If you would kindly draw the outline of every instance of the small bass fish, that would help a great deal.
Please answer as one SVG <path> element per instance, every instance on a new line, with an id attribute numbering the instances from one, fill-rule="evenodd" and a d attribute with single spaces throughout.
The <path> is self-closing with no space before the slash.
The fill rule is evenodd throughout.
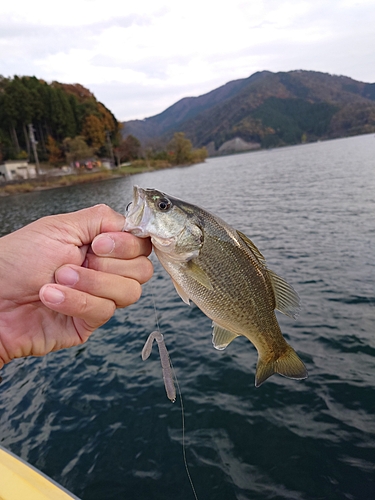
<path id="1" fill-rule="evenodd" d="M 298 380 L 307 378 L 307 370 L 294 350 L 283 337 L 275 314 L 275 309 L 293 318 L 299 307 L 299 297 L 289 284 L 267 268 L 265 258 L 249 238 L 229 225 L 218 217 L 196 206 L 165 194 L 154 189 L 145 189 L 134 186 L 133 201 L 127 206 L 125 230 L 139 237 L 151 237 L 154 250 L 161 264 L 169 274 L 180 297 L 188 304 L 192 301 L 213 321 L 213 344 L 216 349 L 223 350 L 238 336 L 242 335 L 249 339 L 258 351 L 255 386 L 259 386 L 275 373 Z"/>

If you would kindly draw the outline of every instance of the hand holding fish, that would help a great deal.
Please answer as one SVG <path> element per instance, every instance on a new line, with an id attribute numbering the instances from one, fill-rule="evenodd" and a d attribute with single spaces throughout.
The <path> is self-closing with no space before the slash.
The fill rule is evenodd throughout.
<path id="1" fill-rule="evenodd" d="M 73 213 L 46 217 L 36 221 L 0 239 L 0 367 L 14 358 L 32 355 L 37 356 L 85 342 L 93 331 L 110 319 L 117 307 L 125 307 L 140 299 L 141 285 L 151 277 L 153 271 L 151 262 L 147 258 L 151 251 L 150 241 L 137 238 L 121 231 L 124 224 L 124 217 L 103 204 Z"/>

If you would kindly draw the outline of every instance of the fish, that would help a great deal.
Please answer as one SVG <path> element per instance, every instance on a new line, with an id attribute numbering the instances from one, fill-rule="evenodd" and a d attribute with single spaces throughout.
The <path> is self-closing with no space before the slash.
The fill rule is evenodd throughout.
<path id="1" fill-rule="evenodd" d="M 264 257 L 258 248 L 245 234 L 235 229 L 219 217 L 193 204 L 168 195 L 155 189 L 134 186 L 132 200 L 126 208 L 124 230 L 142 238 L 150 237 L 156 257 L 170 276 L 178 294 L 185 303 L 193 302 L 213 323 L 212 342 L 215 349 L 224 350 L 237 336 L 244 336 L 254 345 L 258 353 L 254 386 L 259 387 L 271 376 L 276 373 L 292 379 L 301 380 L 308 377 L 305 365 L 283 336 L 274 310 L 294 318 L 300 309 L 300 301 L 297 293 L 285 280 L 268 268 Z"/>

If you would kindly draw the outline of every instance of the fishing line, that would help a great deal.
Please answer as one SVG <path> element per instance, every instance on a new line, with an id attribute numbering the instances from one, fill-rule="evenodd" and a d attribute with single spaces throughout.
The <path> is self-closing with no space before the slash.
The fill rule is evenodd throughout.
<path id="1" fill-rule="evenodd" d="M 169 361 L 173 376 L 174 380 L 176 384 L 181 408 L 182 432 L 182 451 L 185 470 L 193 493 L 195 500 L 199 500 L 195 489 L 191 475 L 189 469 L 186 453 L 185 430 L 185 414 L 182 395 L 180 387 L 176 373 L 171 359 L 169 353 L 168 354 Z M 158 332 L 160 332 L 160 325 L 158 319 L 155 299 L 152 289 L 151 294 L 154 308 L 155 316 L 155 320 Z"/>
<path id="2" fill-rule="evenodd" d="M 176 373 L 173 364 L 170 358 L 170 362 L 173 374 L 176 384 L 178 392 L 180 403 L 181 408 L 182 426 L 182 445 L 183 459 L 185 468 L 187 475 L 195 500 L 198 500 L 198 498 L 190 473 L 186 455 L 185 432 L 185 415 L 183 403 L 182 395 Z"/>

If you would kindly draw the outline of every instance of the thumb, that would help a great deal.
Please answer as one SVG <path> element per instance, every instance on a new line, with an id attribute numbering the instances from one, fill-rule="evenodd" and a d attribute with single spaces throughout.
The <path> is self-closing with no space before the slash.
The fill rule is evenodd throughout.
<path id="1" fill-rule="evenodd" d="M 100 204 L 95 206 L 70 213 L 45 218 L 52 226 L 53 231 L 57 229 L 61 232 L 61 228 L 65 227 L 65 234 L 70 236 L 66 236 L 66 241 L 73 242 L 78 246 L 90 244 L 97 235 L 107 232 L 118 232 L 122 231 L 125 223 L 125 216 L 120 214 L 104 204 Z"/>

